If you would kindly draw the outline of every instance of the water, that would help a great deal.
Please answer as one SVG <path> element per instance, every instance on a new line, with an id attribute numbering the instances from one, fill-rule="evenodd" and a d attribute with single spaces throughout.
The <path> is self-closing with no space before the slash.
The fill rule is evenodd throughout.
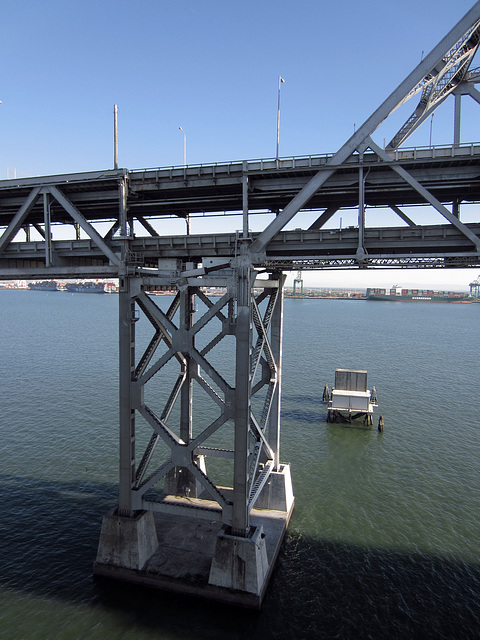
<path id="1" fill-rule="evenodd" d="M 0 496 L 2 507 L 0 522 L 0 638 L 8 640 L 56 639 L 163 640 L 235 638 L 480 638 L 480 508 L 478 387 L 480 370 L 477 345 L 480 305 L 411 304 L 332 300 L 285 300 L 282 460 L 291 463 L 296 504 L 289 532 L 261 612 L 250 612 L 125 585 L 107 585 L 93 581 L 91 573 L 103 514 L 117 501 L 117 296 L 0 290 L 0 381 Z M 370 385 L 376 385 L 385 432 L 326 424 L 324 407 L 319 400 L 325 383 L 333 384 L 335 367 L 368 369 Z"/>

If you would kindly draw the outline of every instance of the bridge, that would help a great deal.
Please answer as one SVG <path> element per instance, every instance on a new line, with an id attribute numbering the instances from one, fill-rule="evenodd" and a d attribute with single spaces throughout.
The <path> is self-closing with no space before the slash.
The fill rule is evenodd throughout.
<path id="1" fill-rule="evenodd" d="M 480 41 L 480 5 L 478 1 L 335 154 L 141 170 L 120 169 L 0 181 L 0 279 L 111 277 L 119 279 L 120 476 L 118 506 L 104 517 L 94 574 L 255 607 L 261 604 L 294 504 L 289 466 L 281 463 L 280 448 L 283 288 L 286 271 L 311 269 L 426 268 L 474 267 L 480 265 L 480 219 L 475 208 L 475 222 L 462 222 L 464 208 L 480 202 L 480 144 L 461 142 L 461 107 L 464 97 L 480 104 L 480 71 L 470 68 Z M 455 102 L 452 145 L 410 149 L 403 146 L 413 132 L 450 96 Z M 378 145 L 371 136 L 394 110 L 417 95 L 420 99 L 412 114 L 388 144 Z M 355 209 L 357 224 L 346 228 L 328 228 L 335 213 Z M 186 232 L 178 236 L 159 233 L 158 220 L 183 219 Z M 367 225 L 370 211 L 378 212 L 377 220 L 388 211 L 397 215 L 398 225 Z M 442 224 L 424 224 L 413 215 L 411 207 L 434 210 Z M 195 413 L 194 391 L 207 397 L 213 409 L 208 417 Z M 136 338 L 136 324 L 140 317 L 150 326 L 150 341 L 141 347 Z M 174 291 L 168 310 L 156 303 L 151 291 Z M 222 233 L 213 231 L 217 218 L 232 219 L 233 231 Z M 207 233 L 190 234 L 192 221 L 207 224 Z M 214 299 L 205 293 L 212 286 L 219 292 Z M 226 474 L 215 475 L 220 463 Z"/>
<path id="2" fill-rule="evenodd" d="M 354 153 L 341 165 L 332 164 L 332 155 L 137 171 L 115 170 L 28 179 L 0 181 L 0 222 L 8 228 L 0 240 L 0 277 L 77 276 L 118 277 L 118 265 L 124 240 L 128 239 L 127 264 L 130 260 L 136 268 L 156 268 L 158 258 L 174 258 L 199 265 L 205 257 L 234 258 L 243 242 L 259 242 L 260 232 L 250 232 L 250 219 L 282 211 L 298 192 L 306 188 L 314 177 L 330 174 L 323 188 L 314 193 L 308 202 L 308 211 L 320 213 L 307 228 L 277 232 L 254 257 L 253 264 L 288 269 L 313 269 L 342 267 L 429 266 L 465 267 L 478 265 L 478 225 L 460 223 L 461 203 L 477 203 L 480 199 L 479 164 L 480 144 L 457 144 L 442 147 L 398 150 L 391 154 Z M 239 211 L 245 227 L 238 232 L 174 236 L 160 235 L 153 226 L 155 219 L 174 216 L 185 218 L 187 225 L 193 215 L 210 221 L 213 215 L 232 216 Z M 403 205 L 431 206 L 444 217 L 446 225 L 419 225 L 407 215 Z M 356 229 L 326 230 L 324 226 L 337 211 L 358 206 L 362 198 Z M 365 225 L 365 208 L 395 211 L 401 226 L 372 228 Z M 72 225 L 73 239 L 53 241 L 44 229 Z M 109 232 L 102 236 L 94 229 L 97 222 L 108 222 Z M 119 234 L 121 206 L 125 207 L 124 234 Z M 41 241 L 30 241 L 32 228 L 41 234 Z M 20 230 L 26 234 L 23 241 L 10 241 Z M 82 241 L 78 232 L 81 227 L 89 238 Z"/>

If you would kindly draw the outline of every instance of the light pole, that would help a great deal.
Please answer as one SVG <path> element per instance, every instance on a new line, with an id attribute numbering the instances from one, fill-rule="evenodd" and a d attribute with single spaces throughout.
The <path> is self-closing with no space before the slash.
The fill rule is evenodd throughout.
<path id="1" fill-rule="evenodd" d="M 186 134 L 182 127 L 180 126 L 179 125 L 179 130 L 182 131 L 184 138 L 184 167 L 186 167 Z"/>
<path id="2" fill-rule="evenodd" d="M 281 84 L 285 82 L 285 80 L 280 76 L 279 75 L 278 86 L 278 94 L 277 117 L 277 133 L 276 154 L 276 158 L 278 162 L 279 156 L 279 142 L 280 120 L 280 92 Z"/>
<path id="3" fill-rule="evenodd" d="M 432 147 L 432 135 L 433 121 L 434 113 L 432 113 L 430 123 L 430 142 L 429 146 Z"/>
<path id="4" fill-rule="evenodd" d="M 186 134 L 182 127 L 180 126 L 179 125 L 179 130 L 183 133 L 184 139 L 184 173 L 185 175 L 186 163 Z M 189 214 L 186 214 L 185 218 L 186 224 L 186 234 L 190 236 L 190 218 Z M 184 175 L 185 179 L 187 178 Z"/>
<path id="5" fill-rule="evenodd" d="M 118 138 L 117 119 L 118 109 L 116 103 L 114 106 L 114 169 L 118 169 Z"/>

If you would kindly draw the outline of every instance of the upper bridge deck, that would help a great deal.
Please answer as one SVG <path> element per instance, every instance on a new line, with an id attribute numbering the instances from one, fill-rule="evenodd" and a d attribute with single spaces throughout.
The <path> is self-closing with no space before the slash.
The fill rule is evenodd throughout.
<path id="1" fill-rule="evenodd" d="M 297 157 L 249 161 L 134 170 L 123 169 L 6 180 L 0 181 L 0 227 L 9 224 L 32 191 L 54 185 L 74 204 L 88 221 L 113 220 L 118 219 L 119 203 L 118 183 L 127 176 L 127 207 L 130 216 L 147 218 L 242 211 L 243 179 L 248 178 L 248 211 L 280 211 L 317 172 L 332 170 L 331 155 Z M 389 162 L 381 161 L 375 153 L 353 154 L 345 162 L 338 166 L 319 191 L 312 196 L 305 208 L 319 209 L 352 207 L 358 205 L 358 169 L 363 166 L 365 177 L 365 204 L 374 207 L 382 207 L 425 204 L 425 199 L 390 167 L 401 166 L 441 202 L 445 204 L 458 200 L 465 202 L 480 202 L 480 143 L 437 147 L 402 149 L 389 153 Z M 71 218 L 59 204 L 51 202 L 51 223 L 71 224 Z M 28 219 L 31 224 L 44 224 L 44 206 L 40 197 L 31 208 Z"/>

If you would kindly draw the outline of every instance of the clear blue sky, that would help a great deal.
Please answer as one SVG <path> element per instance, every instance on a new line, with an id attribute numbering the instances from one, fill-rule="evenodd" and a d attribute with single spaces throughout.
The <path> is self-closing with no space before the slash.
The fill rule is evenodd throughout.
<path id="1" fill-rule="evenodd" d="M 276 1 L 180 0 L 81 0 L 2 0 L 0 34 L 2 67 L 0 98 L 0 179 L 16 176 L 95 170 L 113 167 L 113 105 L 118 104 L 119 165 L 128 169 L 183 164 L 183 127 L 187 136 L 187 162 L 205 163 L 275 156 L 278 75 L 286 79 L 281 91 L 280 156 L 334 152 L 422 59 L 474 3 L 470 0 L 387 0 L 324 2 L 317 0 Z M 448 100 L 434 117 L 433 143 L 451 143 L 453 100 Z M 480 140 L 478 129 L 478 104 L 465 106 L 463 141 Z M 412 144 L 429 144 L 428 123 L 412 139 Z M 384 133 L 379 130 L 375 140 L 382 142 Z"/>

